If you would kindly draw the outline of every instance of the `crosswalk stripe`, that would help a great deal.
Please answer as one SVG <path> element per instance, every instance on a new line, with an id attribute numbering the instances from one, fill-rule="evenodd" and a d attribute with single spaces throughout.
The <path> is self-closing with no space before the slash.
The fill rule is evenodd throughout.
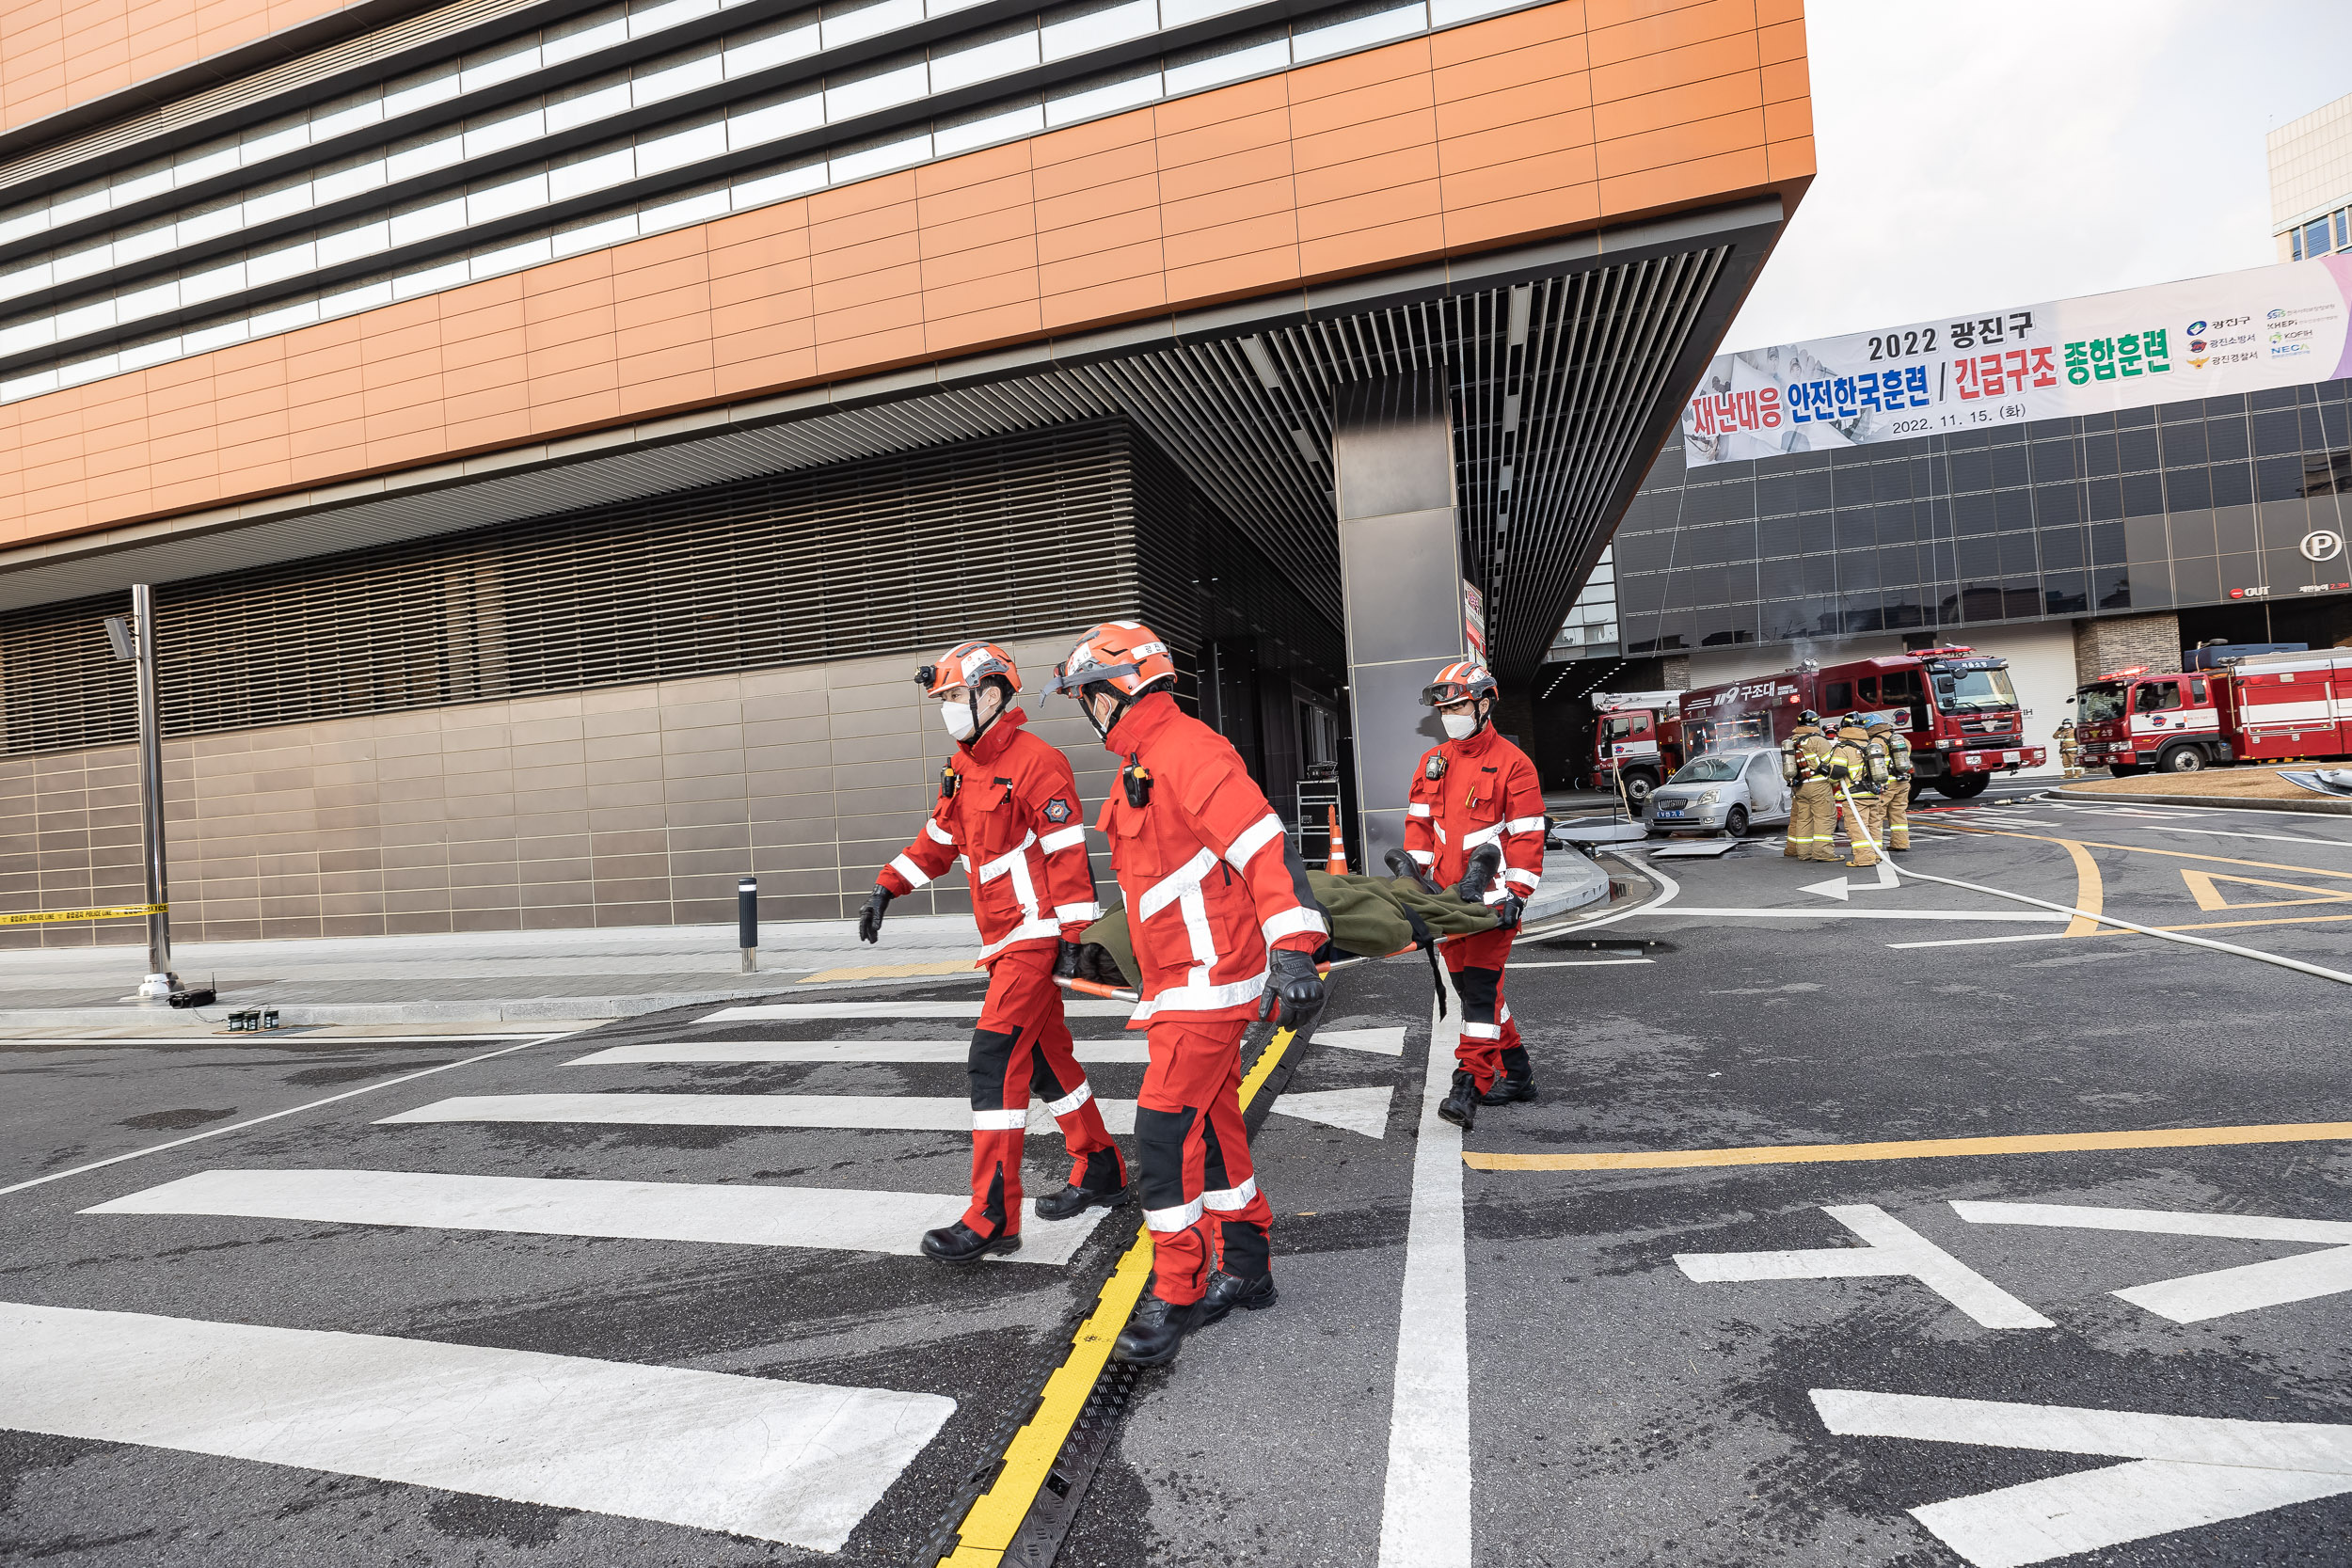
<path id="1" fill-rule="evenodd" d="M 967 1000 L 933 1001 L 843 1001 L 754 1005 L 725 1007 L 694 1021 L 700 1024 L 759 1021 L 817 1022 L 871 1018 L 931 1019 L 949 1018 L 978 1018 L 983 1005 L 980 997 Z M 1135 1010 L 1132 1004 L 1089 998 L 1067 997 L 1063 1004 L 1065 1016 L 1130 1018 Z"/>
<path id="2" fill-rule="evenodd" d="M 1335 1030 L 1319 1030 L 1311 1037 L 1314 1044 L 1339 1047 L 1392 1056 L 1401 1056 L 1406 1031 L 1403 1026 Z"/>
<path id="3" fill-rule="evenodd" d="M 88 1440 L 144 1445 L 721 1531 L 834 1552 L 949 1418 L 956 1402 L 939 1395 L 843 1386 L 443 1342 L 21 1304 L 0 1304 L 0 1340 L 8 1345 L 8 1374 L 0 1380 L 0 1427 Z"/>
<path id="4" fill-rule="evenodd" d="M 221 1169 L 206 1171 L 81 1211 L 86 1214 L 203 1215 L 750 1245 L 821 1248 L 918 1257 L 922 1231 L 954 1223 L 967 1207 L 965 1196 L 823 1188 L 524 1178 L 345 1169 L 266 1170 Z M 1053 1265 L 1066 1264 L 1105 1211 L 1095 1209 L 1063 1222 L 1041 1221 L 1025 1200 L 1024 1248 L 1001 1260 Z"/>
<path id="5" fill-rule="evenodd" d="M 969 1041 L 824 1040 L 820 1041 L 727 1041 L 651 1043 L 610 1048 L 562 1064 L 570 1067 L 681 1064 L 832 1063 L 966 1064 Z M 1130 1039 L 1076 1041 L 1074 1053 L 1079 1063 L 1093 1065 L 1140 1065 L 1149 1062 L 1148 1045 L 1140 1037 Z"/>
<path id="6" fill-rule="evenodd" d="M 909 1131 L 970 1132 L 973 1114 L 967 1099 L 945 1097 L 629 1092 L 626 1093 L 556 1093 L 453 1097 L 380 1119 L 379 1125 L 461 1122 L 583 1123 L 616 1125 L 708 1126 Z M 1133 1132 L 1135 1101 L 1097 1099 L 1106 1128 L 1115 1134 Z M 1031 1135 L 1058 1132 L 1041 1103 L 1031 1103 L 1028 1129 Z"/>

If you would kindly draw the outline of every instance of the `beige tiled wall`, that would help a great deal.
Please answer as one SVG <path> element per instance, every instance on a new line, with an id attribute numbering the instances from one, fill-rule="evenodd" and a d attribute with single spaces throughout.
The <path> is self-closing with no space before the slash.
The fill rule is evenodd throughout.
<path id="1" fill-rule="evenodd" d="M 910 677 L 932 649 L 904 655 L 208 736 L 168 743 L 166 758 L 174 933 L 180 942 L 731 921 L 739 875 L 757 874 L 764 919 L 837 918 L 853 911 L 882 865 L 917 832 L 951 742 Z M 137 902 L 140 887 L 135 755 L 122 747 L 0 761 L 0 912 Z M 1022 699 L 1041 735 L 1071 754 L 1089 806 L 1108 788 L 1113 763 L 1069 701 L 1040 698 L 1041 681 L 1075 638 L 1074 634 L 1012 646 L 1029 689 Z M 0 945 L 72 945 L 144 940 L 140 922 L 0 929 Z M 960 873 L 900 908 L 965 910 Z"/>

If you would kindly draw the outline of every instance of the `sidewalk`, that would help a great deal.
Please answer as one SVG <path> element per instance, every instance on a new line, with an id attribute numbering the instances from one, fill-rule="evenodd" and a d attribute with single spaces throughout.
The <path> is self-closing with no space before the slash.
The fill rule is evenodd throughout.
<path id="1" fill-rule="evenodd" d="M 800 985 L 880 984 L 970 974 L 978 943 L 969 916 L 898 915 L 887 919 L 878 946 L 859 943 L 853 921 L 771 923 L 762 927 L 758 973 L 743 974 L 732 924 L 183 944 L 175 950 L 176 970 L 185 987 L 217 989 L 218 1003 L 198 1010 L 138 1006 L 131 1000 L 144 966 L 142 945 L 0 951 L 0 1030 L 86 1028 L 150 1034 L 219 1031 L 227 1012 L 275 1006 L 284 1025 L 465 1023 L 602 1020 L 782 992 Z M 1545 918 L 1608 896 L 1608 877 L 1580 854 L 1553 852 L 1529 919 Z"/>

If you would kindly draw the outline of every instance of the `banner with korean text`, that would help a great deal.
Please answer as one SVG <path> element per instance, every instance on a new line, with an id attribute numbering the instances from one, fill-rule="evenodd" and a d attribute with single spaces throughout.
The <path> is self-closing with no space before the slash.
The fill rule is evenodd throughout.
<path id="1" fill-rule="evenodd" d="M 2352 375 L 2352 255 L 2340 255 L 2177 282 L 1716 356 L 1680 418 L 1687 462 L 1693 467 L 2264 389 Z"/>

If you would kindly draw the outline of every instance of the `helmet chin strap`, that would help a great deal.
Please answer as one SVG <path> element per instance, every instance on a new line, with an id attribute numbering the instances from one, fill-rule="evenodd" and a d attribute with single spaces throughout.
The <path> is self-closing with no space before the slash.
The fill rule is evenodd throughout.
<path id="1" fill-rule="evenodd" d="M 1010 707 L 1010 693 L 999 675 L 984 676 L 980 687 L 973 689 L 973 703 L 974 727 L 973 734 L 961 743 L 967 747 L 977 744 L 989 729 Z M 980 700 L 984 689 L 993 686 L 999 693 L 999 702 L 996 710 L 982 717 Z"/>

